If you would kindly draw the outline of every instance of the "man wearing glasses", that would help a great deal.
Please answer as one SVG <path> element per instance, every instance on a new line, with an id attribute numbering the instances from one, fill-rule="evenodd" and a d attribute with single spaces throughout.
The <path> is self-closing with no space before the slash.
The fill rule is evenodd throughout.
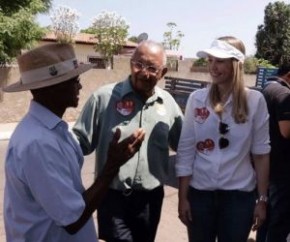
<path id="1" fill-rule="evenodd" d="M 83 152 L 86 155 L 96 150 L 96 178 L 100 174 L 105 164 L 108 145 L 112 135 L 118 127 L 121 131 L 121 140 L 125 138 L 138 127 L 142 127 L 145 131 L 145 138 L 139 151 L 129 160 L 127 164 L 121 167 L 118 174 L 112 182 L 108 193 L 98 212 L 99 238 L 108 241 L 128 241 L 149 242 L 154 241 L 160 217 L 164 194 L 163 185 L 167 177 L 169 163 L 169 147 L 176 151 L 180 135 L 183 115 L 179 107 L 170 94 L 155 85 L 167 73 L 165 51 L 161 45 L 152 41 L 143 41 L 137 48 L 130 60 L 131 74 L 125 81 L 107 85 L 94 92 L 87 102 L 73 129 L 80 142 Z"/>

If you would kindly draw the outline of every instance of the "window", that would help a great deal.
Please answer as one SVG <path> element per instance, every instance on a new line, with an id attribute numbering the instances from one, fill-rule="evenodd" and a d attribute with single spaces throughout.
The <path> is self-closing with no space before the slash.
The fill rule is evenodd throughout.
<path id="1" fill-rule="evenodd" d="M 93 68 L 100 69 L 106 69 L 106 60 L 104 58 L 100 57 L 92 56 L 88 56 L 88 62 L 94 64 L 95 64 L 97 65 Z"/>

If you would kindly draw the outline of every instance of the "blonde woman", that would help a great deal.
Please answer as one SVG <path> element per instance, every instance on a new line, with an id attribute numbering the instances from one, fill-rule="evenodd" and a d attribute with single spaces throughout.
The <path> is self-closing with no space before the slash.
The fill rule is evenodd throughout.
<path id="1" fill-rule="evenodd" d="M 195 91 L 190 95 L 185 112 L 185 118 L 177 153 L 176 173 L 179 178 L 179 219 L 188 227 L 189 241 L 215 242 L 217 238 L 219 242 L 246 242 L 251 228 L 255 230 L 262 224 L 266 217 L 266 209 L 269 166 L 269 133 L 267 105 L 261 93 L 245 87 L 243 77 L 243 64 L 245 57 L 245 48 L 243 43 L 235 37 L 226 36 L 215 40 L 210 48 L 197 53 L 198 57 L 207 58 L 212 83 L 209 87 Z"/>

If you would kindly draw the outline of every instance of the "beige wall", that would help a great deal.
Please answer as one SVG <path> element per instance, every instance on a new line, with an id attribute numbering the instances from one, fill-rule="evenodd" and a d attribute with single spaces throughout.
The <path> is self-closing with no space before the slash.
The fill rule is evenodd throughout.
<path id="1" fill-rule="evenodd" d="M 88 57 L 94 56 L 95 57 L 101 57 L 101 55 L 100 53 L 95 51 L 94 46 L 95 45 L 90 43 L 86 44 L 80 43 L 79 42 L 74 44 L 73 43 L 75 52 L 77 58 L 80 62 L 87 63 L 88 61 Z M 123 50 L 124 53 L 127 53 L 127 54 L 121 54 L 121 56 L 128 57 L 128 54 L 132 52 L 132 47 L 127 47 L 125 46 Z M 51 43 L 55 43 L 55 41 L 39 41 L 38 44 L 40 46 L 45 45 Z"/>
<path id="2" fill-rule="evenodd" d="M 76 56 L 80 62 L 88 63 L 88 56 L 99 56 L 101 55 L 94 50 L 94 46 L 91 44 L 85 44 L 77 43 L 79 44 L 74 44 L 74 48 Z M 45 45 L 51 43 L 55 43 L 55 41 L 40 41 L 39 44 L 39 46 Z"/>
<path id="3" fill-rule="evenodd" d="M 118 56 L 114 58 L 114 70 L 97 69 L 93 69 L 82 75 L 82 82 L 83 88 L 80 95 L 80 102 L 77 109 L 69 109 L 65 114 L 64 119 L 67 121 L 74 121 L 78 115 L 85 102 L 95 89 L 103 85 L 117 81 L 121 81 L 127 77 L 129 73 L 129 57 L 123 56 Z M 27 111 L 31 99 L 31 95 L 29 91 L 16 93 L 2 93 L 2 95 L 0 90 L 0 123 L 18 122 L 24 115 Z M 209 77 L 207 73 L 190 72 L 191 62 L 190 60 L 179 61 L 179 72 L 171 72 L 167 73 L 167 76 L 179 77 L 183 78 L 203 80 L 209 81 Z M 7 68 L 0 68 L 0 87 L 7 84 L 13 83 L 19 79 L 19 73 L 17 67 L 12 67 L 7 77 Z M 252 87 L 255 83 L 256 75 L 246 75 L 246 84 Z M 164 79 L 157 84 L 161 87 L 164 87 Z"/>

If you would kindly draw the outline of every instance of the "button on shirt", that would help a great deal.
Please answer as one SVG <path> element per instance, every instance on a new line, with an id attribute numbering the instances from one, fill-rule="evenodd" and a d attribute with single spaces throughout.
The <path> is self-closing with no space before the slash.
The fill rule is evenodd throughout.
<path id="1" fill-rule="evenodd" d="M 223 136 L 229 140 L 229 144 L 227 148 L 220 149 L 218 145 L 220 137 L 219 128 L 220 118 L 211 107 L 208 96 L 209 88 L 194 91 L 190 96 L 187 104 L 181 137 L 178 148 L 177 157 L 176 170 L 177 176 L 192 176 L 190 185 L 197 189 L 204 190 L 216 190 L 218 189 L 231 190 L 252 191 L 255 187 L 256 183 L 255 172 L 251 161 L 250 154 L 266 154 L 270 152 L 269 139 L 269 128 L 268 121 L 269 117 L 265 100 L 260 92 L 253 90 L 246 89 L 249 112 L 246 123 L 236 124 L 232 116 L 232 96 L 226 102 L 222 116 L 222 122 L 228 124 L 230 130 Z"/>
<path id="2" fill-rule="evenodd" d="M 111 184 L 111 188 L 119 190 L 124 190 L 130 188 L 138 190 L 151 190 L 163 184 L 167 177 L 169 162 L 169 146 L 176 151 L 181 130 L 182 120 L 183 117 L 180 108 L 169 93 L 155 86 L 155 93 L 144 103 L 138 94 L 133 91 L 129 79 L 125 81 L 105 86 L 97 90 L 89 99 L 84 107 L 82 112 L 73 129 L 79 140 L 83 150 L 84 154 L 90 154 L 95 148 L 97 153 L 96 172 L 100 174 L 106 161 L 108 146 L 117 128 L 121 130 L 121 140 L 129 136 L 137 128 L 142 127 L 145 131 L 145 139 L 138 153 L 125 164 L 121 167 L 118 175 Z"/>
<path id="3" fill-rule="evenodd" d="M 6 179 L 4 201 L 4 218 L 7 241 L 46 241 L 61 242 L 68 241 L 72 242 L 81 241 L 97 241 L 96 232 L 92 218 L 74 235 L 68 234 L 63 227 L 77 221 L 83 212 L 85 207 L 85 203 L 82 197 L 84 190 L 81 179 L 81 169 L 83 162 L 83 157 L 82 152 L 79 146 L 69 133 L 67 124 L 47 109 L 32 100 L 30 107 L 29 112 L 19 124 L 11 138 L 6 156 L 5 171 Z"/>

